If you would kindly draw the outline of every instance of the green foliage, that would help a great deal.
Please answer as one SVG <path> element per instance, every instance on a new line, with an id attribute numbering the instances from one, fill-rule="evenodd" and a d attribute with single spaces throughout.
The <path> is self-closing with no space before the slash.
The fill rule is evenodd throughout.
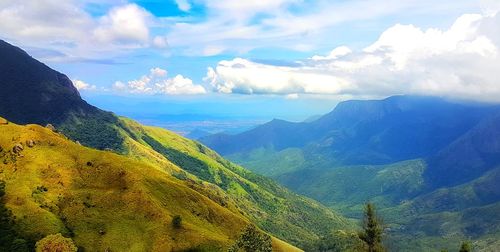
<path id="1" fill-rule="evenodd" d="M 355 252 L 362 251 L 365 246 L 364 242 L 360 239 L 356 233 L 352 232 L 348 232 L 340 230 L 338 230 L 322 237 L 311 244 L 304 247 L 303 249 L 306 251 L 331 252 Z"/>
<path id="2" fill-rule="evenodd" d="M 179 215 L 175 215 L 172 220 L 172 224 L 174 228 L 179 229 L 182 227 L 182 217 Z"/>
<path id="3" fill-rule="evenodd" d="M 30 251 L 27 241 L 23 239 L 18 239 L 20 238 L 16 239 L 12 242 L 10 249 L 11 252 L 26 252 Z"/>
<path id="4" fill-rule="evenodd" d="M 28 243 L 23 237 L 19 236 L 15 227 L 14 217 L 11 211 L 6 207 L 4 203 L 5 189 L 5 182 L 0 180 L 0 251 L 29 251 Z"/>
<path id="5" fill-rule="evenodd" d="M 141 137 L 154 150 L 163 155 L 173 163 L 185 170 L 189 172 L 206 181 L 214 183 L 215 182 L 213 178 L 209 172 L 209 168 L 206 163 L 194 157 L 179 151 L 173 148 L 166 147 L 147 134 Z"/>
<path id="6" fill-rule="evenodd" d="M 145 146 L 154 150 L 184 170 L 204 181 L 214 184 L 224 191 L 224 197 L 222 201 L 216 200 L 222 207 L 228 207 L 227 202 L 234 202 L 238 208 L 237 212 L 243 213 L 252 222 L 263 230 L 294 245 L 301 247 L 323 235 L 338 229 L 353 229 L 353 223 L 314 201 L 293 193 L 269 178 L 253 173 L 222 158 L 218 154 L 197 142 L 182 137 L 160 128 L 143 126 L 128 119 L 121 119 L 141 142 Z M 173 176 L 182 180 L 190 181 L 182 172 L 173 171 Z M 209 194 L 207 196 L 213 200 L 219 198 Z"/>
<path id="7" fill-rule="evenodd" d="M 472 251 L 471 244 L 468 242 L 462 242 L 459 252 L 470 252 Z"/>
<path id="8" fill-rule="evenodd" d="M 381 226 L 380 221 L 375 212 L 375 208 L 371 203 L 367 203 L 365 209 L 365 215 L 363 221 L 363 231 L 359 233 L 359 238 L 365 242 L 367 246 L 367 252 L 381 252 L 386 251 L 382 244 L 382 236 L 383 230 Z"/>
<path id="9" fill-rule="evenodd" d="M 55 251 L 60 252 L 75 252 L 78 250 L 73 241 L 71 238 L 67 238 L 63 237 L 60 233 L 57 234 L 49 235 L 44 238 L 40 240 L 36 243 L 35 248 L 36 252 L 51 252 Z"/>
<path id="10" fill-rule="evenodd" d="M 270 236 L 260 231 L 252 224 L 249 224 L 244 230 L 241 234 L 239 238 L 235 243 L 229 250 L 231 252 L 243 251 L 246 252 L 272 252 L 272 242 Z"/>
<path id="11" fill-rule="evenodd" d="M 64 134 L 75 141 L 79 141 L 82 145 L 102 150 L 110 149 L 119 152 L 123 152 L 124 150 L 123 144 L 124 138 L 117 129 L 119 120 L 115 115 L 107 112 L 100 111 L 89 117 L 72 118 L 67 120 L 60 125 L 58 125 L 58 129 Z"/>

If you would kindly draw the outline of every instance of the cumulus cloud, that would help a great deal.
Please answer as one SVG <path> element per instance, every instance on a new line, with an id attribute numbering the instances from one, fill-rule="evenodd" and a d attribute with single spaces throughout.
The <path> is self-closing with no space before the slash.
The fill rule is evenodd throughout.
<path id="1" fill-rule="evenodd" d="M 78 91 L 89 90 L 95 90 L 98 88 L 94 85 L 91 85 L 81 80 L 75 79 L 73 79 L 72 82 L 74 86 Z"/>
<path id="2" fill-rule="evenodd" d="M 226 93 L 265 94 L 281 94 L 285 95 L 304 94 L 324 94 L 342 96 L 383 96 L 397 94 L 415 94 L 436 95 L 492 101 L 500 101 L 500 58 L 499 54 L 500 38 L 500 14 L 469 14 L 459 17 L 449 29 L 443 30 L 433 28 L 424 30 L 416 26 L 398 24 L 388 29 L 373 43 L 362 50 L 354 51 L 344 46 L 335 48 L 326 56 L 317 55 L 301 62 L 299 66 L 278 66 L 253 62 L 242 58 L 219 62 L 215 68 L 209 68 L 205 79 L 217 92 Z"/>
<path id="3" fill-rule="evenodd" d="M 152 14 L 136 4 L 116 4 L 103 15 L 96 17 L 86 12 L 84 8 L 85 4 L 80 1 L 72 0 L 62 1 L 54 0 L 21 1 L 3 0 L 0 4 L 0 31 L 1 37 L 24 47 L 42 48 L 47 51 L 53 51 L 58 53 L 57 57 L 43 57 L 47 55 L 41 55 L 43 60 L 62 61 L 72 61 L 84 58 L 95 58 L 110 57 L 124 53 L 131 49 L 148 47 L 152 46 L 161 48 L 166 46 L 166 39 L 161 37 L 153 37 L 149 32 L 155 21 Z"/>
<path id="4" fill-rule="evenodd" d="M 207 93 L 203 86 L 193 84 L 192 80 L 181 75 L 176 75 L 175 77 L 170 79 L 166 79 L 156 84 L 157 88 L 161 91 L 159 92 L 172 95 L 187 95 L 202 94 Z"/>
<path id="5" fill-rule="evenodd" d="M 168 78 L 166 70 L 157 67 L 150 69 L 149 73 L 135 80 L 131 80 L 125 83 L 121 81 L 117 81 L 113 84 L 113 88 L 115 91 L 142 94 L 156 94 L 179 95 L 194 95 L 207 93 L 204 87 L 200 85 L 194 84 L 192 80 L 181 75 L 177 75 L 172 78 Z"/>
<path id="6" fill-rule="evenodd" d="M 134 4 L 127 4 L 127 5 L 116 7 L 110 10 L 108 14 L 100 18 L 98 26 L 93 33 L 97 40 L 103 43 L 147 43 L 149 39 L 149 28 L 147 24 L 149 18 L 151 18 L 151 14 L 144 9 Z"/>

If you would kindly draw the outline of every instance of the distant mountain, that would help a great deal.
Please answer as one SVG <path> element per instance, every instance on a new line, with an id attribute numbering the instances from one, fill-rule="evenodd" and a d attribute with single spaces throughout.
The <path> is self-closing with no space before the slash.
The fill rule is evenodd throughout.
<path id="1" fill-rule="evenodd" d="M 214 135 L 200 139 L 206 145 L 224 153 L 225 157 L 254 171 L 276 179 L 288 188 L 317 200 L 351 217 L 359 218 L 360 209 L 366 201 L 372 201 L 378 206 L 391 231 L 391 246 L 396 250 L 408 251 L 412 248 L 423 251 L 448 247 L 466 238 L 482 243 L 493 237 L 500 238 L 500 226 L 487 220 L 500 218 L 498 211 L 500 204 L 498 173 L 500 165 L 500 105 L 450 101 L 435 97 L 407 96 L 394 96 L 383 100 L 349 101 L 339 103 L 333 111 L 312 122 L 295 123 L 275 120 L 238 135 Z"/>
<path id="2" fill-rule="evenodd" d="M 197 139 L 211 135 L 211 133 L 210 132 L 199 129 L 195 129 L 184 136 L 190 139 L 197 140 Z"/>
<path id="3" fill-rule="evenodd" d="M 458 138 L 453 142 L 428 159 L 429 168 L 426 173 L 426 177 L 429 182 L 434 185 L 445 186 L 454 186 L 474 179 L 480 176 L 489 170 L 500 164 L 500 113 L 494 113 L 493 115 L 486 118 L 476 125 L 469 131 Z"/>
<path id="4" fill-rule="evenodd" d="M 349 101 L 340 103 L 334 110 L 313 122 L 305 123 L 295 123 L 278 120 L 274 120 L 249 131 L 235 135 L 217 134 L 199 139 L 204 143 L 224 155 L 231 155 L 250 151 L 260 148 L 271 148 L 277 152 L 289 148 L 302 148 L 316 154 L 321 153 L 335 157 L 336 162 L 343 165 L 364 164 L 384 164 L 426 156 L 436 152 L 476 125 L 479 121 L 489 114 L 493 108 L 449 102 L 439 98 L 429 97 L 403 96 L 395 96 L 384 100 L 366 101 Z"/>

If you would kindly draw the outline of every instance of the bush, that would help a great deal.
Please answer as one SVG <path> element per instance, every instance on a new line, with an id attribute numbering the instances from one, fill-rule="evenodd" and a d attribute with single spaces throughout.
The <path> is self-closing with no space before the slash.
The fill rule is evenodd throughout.
<path id="1" fill-rule="evenodd" d="M 30 251 L 29 248 L 27 241 L 23 239 L 18 239 L 20 238 L 16 239 L 11 243 L 10 250 L 12 252 L 26 252 Z"/>
<path id="2" fill-rule="evenodd" d="M 57 234 L 49 235 L 44 238 L 40 240 L 36 243 L 35 248 L 36 252 L 76 252 L 77 248 L 73 242 L 72 238 L 67 238 L 63 237 L 60 233 Z"/>
<path id="3" fill-rule="evenodd" d="M 463 242 L 461 245 L 461 247 L 459 251 L 460 252 L 470 252 L 472 251 L 471 246 L 469 242 Z"/>
<path id="4" fill-rule="evenodd" d="M 15 218 L 10 210 L 6 206 L 4 201 L 4 197 L 6 193 L 5 190 L 6 185 L 4 181 L 0 181 L 0 251 L 11 251 L 22 252 L 30 250 L 30 242 L 27 242 L 25 237 L 21 236 L 17 231 L 15 223 Z"/>
<path id="5" fill-rule="evenodd" d="M 177 229 L 181 228 L 182 224 L 182 217 L 179 215 L 175 215 L 173 218 L 172 223 L 173 227 Z"/>
<path id="6" fill-rule="evenodd" d="M 242 233 L 239 238 L 236 242 L 229 250 L 231 252 L 243 251 L 246 252 L 272 252 L 272 242 L 270 236 L 260 231 L 252 224 L 249 224 Z"/>

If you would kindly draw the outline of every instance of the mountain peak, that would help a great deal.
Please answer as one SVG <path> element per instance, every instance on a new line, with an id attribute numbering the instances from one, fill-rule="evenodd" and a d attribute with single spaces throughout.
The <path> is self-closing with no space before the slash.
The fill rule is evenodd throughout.
<path id="1" fill-rule="evenodd" d="M 0 114 L 13 122 L 24 124 L 29 123 L 45 124 L 49 123 L 58 124 L 65 120 L 69 114 L 79 114 L 97 110 L 82 100 L 77 90 L 67 76 L 50 68 L 32 57 L 24 51 L 4 41 L 0 41 L 0 83 L 2 91 L 0 94 Z"/>

